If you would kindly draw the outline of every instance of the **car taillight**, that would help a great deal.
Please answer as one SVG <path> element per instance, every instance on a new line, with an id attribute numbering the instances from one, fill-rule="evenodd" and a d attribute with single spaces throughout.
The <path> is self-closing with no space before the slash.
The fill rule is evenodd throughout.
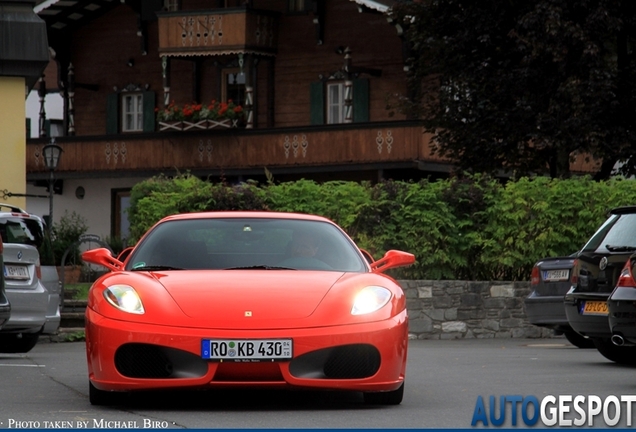
<path id="1" fill-rule="evenodd" d="M 535 264 L 535 265 L 532 270 L 531 275 L 531 285 L 538 285 L 540 282 L 540 275 L 538 265 Z"/>
<path id="2" fill-rule="evenodd" d="M 39 281 L 42 277 L 41 274 L 41 267 L 40 262 L 41 261 L 37 260 L 35 266 L 36 275 Z"/>
<path id="3" fill-rule="evenodd" d="M 571 279 L 570 277 L 571 284 L 576 285 L 578 282 L 578 259 L 574 259 L 573 262 L 571 273 Z"/>
<path id="4" fill-rule="evenodd" d="M 632 269 L 632 264 L 631 259 L 628 259 L 623 269 L 622 270 L 616 285 L 618 287 L 629 287 L 636 288 L 636 282 L 633 276 Z"/>

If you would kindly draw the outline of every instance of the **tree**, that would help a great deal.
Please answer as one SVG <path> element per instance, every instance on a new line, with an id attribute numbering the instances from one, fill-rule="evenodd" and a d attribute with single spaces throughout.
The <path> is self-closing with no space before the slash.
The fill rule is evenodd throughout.
<path id="1" fill-rule="evenodd" d="M 433 143 L 436 152 L 455 161 L 460 169 L 478 172 L 514 171 L 519 174 L 548 174 L 554 177 L 568 177 L 571 158 L 580 153 L 603 162 L 596 178 L 608 178 L 616 162 L 623 161 L 624 174 L 636 173 L 636 162 L 630 159 L 636 143 L 634 124 L 636 101 L 636 62 L 634 56 L 636 3 L 628 0 L 484 0 L 477 2 L 454 0 L 421 0 L 416 2 L 399 2 L 390 13 L 403 26 L 405 42 L 410 50 L 410 98 L 401 107 L 412 115 L 421 118 L 425 129 L 434 134 Z"/>

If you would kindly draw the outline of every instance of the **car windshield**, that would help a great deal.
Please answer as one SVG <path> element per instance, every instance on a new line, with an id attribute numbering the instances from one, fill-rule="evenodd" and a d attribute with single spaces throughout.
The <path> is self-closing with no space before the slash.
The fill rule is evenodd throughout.
<path id="1" fill-rule="evenodd" d="M 0 235 L 4 243 L 24 244 L 34 246 L 39 249 L 44 239 L 44 233 L 43 226 L 39 220 L 34 218 L 25 218 L 14 216 L 10 217 L 0 217 Z"/>
<path id="2" fill-rule="evenodd" d="M 267 218 L 203 218 L 166 221 L 156 226 L 135 249 L 127 262 L 126 269 L 136 271 L 153 270 L 209 269 L 238 270 L 242 269 L 269 270 L 317 270 L 359 272 L 368 271 L 363 257 L 357 248 L 340 229 L 329 223 L 319 221 Z"/>
<path id="3" fill-rule="evenodd" d="M 610 216 L 602 226 L 597 231 L 583 248 L 582 251 L 595 251 L 604 253 L 613 252 L 628 252 L 636 249 L 636 214 L 616 214 Z"/>

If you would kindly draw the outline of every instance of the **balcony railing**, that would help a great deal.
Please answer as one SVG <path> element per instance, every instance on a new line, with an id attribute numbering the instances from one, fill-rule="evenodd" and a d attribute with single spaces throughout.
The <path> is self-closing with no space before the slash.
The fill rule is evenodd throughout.
<path id="1" fill-rule="evenodd" d="M 251 53 L 271 55 L 275 54 L 277 50 L 278 19 L 276 13 L 272 12 L 245 8 L 239 9 L 221 9 L 171 12 L 158 13 L 159 53 L 163 56 L 220 55 L 224 54 Z"/>
<path id="2" fill-rule="evenodd" d="M 451 166 L 449 161 L 432 153 L 430 134 L 424 134 L 420 125 L 407 121 L 296 128 L 287 128 L 260 130 L 232 129 L 196 130 L 83 137 L 58 137 L 56 142 L 64 148 L 64 154 L 57 171 L 62 176 L 97 176 L 125 172 L 152 173 L 180 171 L 238 173 L 262 172 L 263 168 L 294 171 L 325 169 L 347 171 L 349 166 L 366 167 L 378 169 L 385 167 L 418 167 L 427 171 L 445 171 Z M 47 172 L 42 155 L 42 147 L 48 142 L 44 138 L 27 142 L 27 176 L 31 179 L 46 179 Z M 595 160 L 586 161 L 584 155 L 579 155 L 571 165 L 572 172 L 585 173 L 597 172 L 599 165 Z"/>

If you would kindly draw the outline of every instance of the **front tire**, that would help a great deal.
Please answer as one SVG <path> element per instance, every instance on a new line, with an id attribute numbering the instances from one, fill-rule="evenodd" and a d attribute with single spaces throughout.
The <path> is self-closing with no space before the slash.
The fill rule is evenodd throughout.
<path id="1" fill-rule="evenodd" d="M 616 363 L 628 365 L 636 365 L 636 346 L 617 346 L 612 343 L 610 339 L 602 338 L 594 338 L 593 341 L 596 348 L 604 357 Z"/>
<path id="2" fill-rule="evenodd" d="M 90 381 L 89 383 L 89 400 L 91 405 L 100 406 L 106 406 L 115 404 L 118 399 L 119 394 L 116 392 L 110 392 L 97 389 Z"/>
<path id="3" fill-rule="evenodd" d="M 35 347 L 39 338 L 40 332 L 35 333 L 18 333 L 0 334 L 0 353 L 26 353 Z"/>
<path id="4" fill-rule="evenodd" d="M 404 383 L 402 383 L 400 387 L 394 391 L 380 392 L 364 392 L 364 403 L 368 405 L 398 405 L 402 402 L 403 398 L 404 390 Z"/>

